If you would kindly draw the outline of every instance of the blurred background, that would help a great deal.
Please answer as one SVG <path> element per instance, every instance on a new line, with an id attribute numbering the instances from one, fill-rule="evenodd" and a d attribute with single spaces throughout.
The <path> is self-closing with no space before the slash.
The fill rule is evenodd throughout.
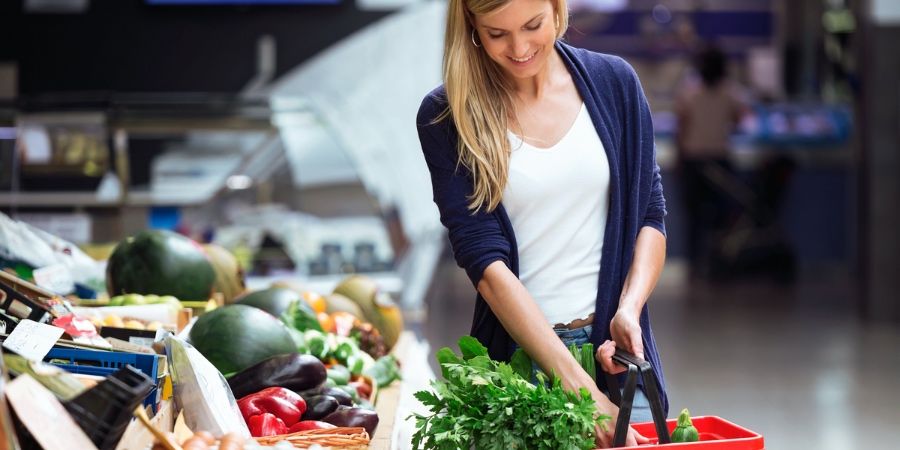
<path id="1" fill-rule="evenodd" d="M 252 289 L 286 277 L 325 292 L 348 273 L 366 273 L 396 298 L 406 312 L 408 325 L 435 350 L 453 343 L 470 328 L 474 289 L 453 261 L 431 197 L 430 183 L 413 123 L 420 100 L 440 82 L 445 0 L 6 0 L 0 3 L 0 214 L 0 265 L 30 278 L 41 263 L 27 260 L 28 248 L 18 248 L 11 223 L 27 223 L 75 245 L 96 259 L 104 259 L 117 241 L 145 228 L 169 229 L 229 248 L 240 260 Z M 896 292 L 900 263 L 900 51 L 900 3 L 895 0 L 570 0 L 571 26 L 565 40 L 573 45 L 624 57 L 637 69 L 652 110 L 667 205 L 668 257 L 662 278 L 649 303 L 674 415 L 685 406 L 696 415 L 719 415 L 765 435 L 767 449 L 895 448 L 900 435 L 900 297 Z M 83 296 L 101 288 L 103 281 L 86 277 L 74 285 Z"/>

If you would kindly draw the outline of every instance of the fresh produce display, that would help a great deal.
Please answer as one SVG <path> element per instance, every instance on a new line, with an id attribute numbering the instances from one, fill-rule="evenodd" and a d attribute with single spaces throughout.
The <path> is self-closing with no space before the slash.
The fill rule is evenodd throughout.
<path id="1" fill-rule="evenodd" d="M 210 298 L 215 280 L 215 273 L 213 267 L 202 248 L 199 244 L 181 235 L 166 230 L 146 230 L 125 239 L 116 246 L 107 263 L 107 291 L 111 296 L 130 293 L 165 295 L 170 295 L 182 300 L 205 300 Z"/>
<path id="2" fill-rule="evenodd" d="M 595 418 L 594 402 L 585 388 L 577 394 L 563 389 L 558 378 L 545 386 L 543 374 L 537 374 L 539 383 L 533 384 L 527 381 L 531 371 L 530 365 L 526 372 L 515 369 L 508 364 L 491 360 L 488 356 L 486 348 L 475 339 L 468 336 L 458 340 L 462 358 L 447 347 L 436 353 L 444 380 L 433 382 L 433 391 L 418 391 L 415 397 L 430 409 L 431 415 L 414 414 L 416 429 L 412 443 L 414 448 L 439 449 L 473 448 L 484 449 L 534 448 L 541 449 L 592 449 L 595 442 L 595 425 L 604 426 L 609 417 L 602 415 Z"/>
<path id="3" fill-rule="evenodd" d="M 171 321 L 175 311 L 191 307 L 192 303 L 183 303 L 176 295 L 183 295 L 186 301 L 201 297 L 210 308 L 191 308 L 178 318 L 200 315 L 192 322 L 179 321 L 178 328 L 188 324 L 187 340 L 166 334 L 166 344 L 177 339 L 187 351 L 178 357 L 168 345 L 152 348 L 171 357 L 165 362 L 123 342 L 113 342 L 115 351 L 102 351 L 89 348 L 71 359 L 57 358 L 52 363 L 100 374 L 133 360 L 123 348 L 137 352 L 138 357 L 129 370 L 143 372 L 152 383 L 152 394 L 129 393 L 150 408 L 141 411 L 158 413 L 167 406 L 170 415 L 176 406 L 163 405 L 169 395 L 184 415 L 184 424 L 197 433 L 175 439 L 165 414 L 157 424 L 170 427 L 153 433 L 159 439 L 152 448 L 183 448 L 187 449 L 304 448 L 317 444 L 330 448 L 358 448 L 369 443 L 380 421 L 374 405 L 378 392 L 399 392 L 384 389 L 400 377 L 399 365 L 394 355 L 387 355 L 387 346 L 379 328 L 364 317 L 362 308 L 353 300 L 343 298 L 345 310 L 329 312 L 329 298 L 314 293 L 275 287 L 255 292 L 242 292 L 233 304 L 220 306 L 227 288 L 215 288 L 223 295 L 210 298 L 211 285 L 198 288 L 204 277 L 185 282 L 167 281 L 149 265 L 179 267 L 181 279 L 204 271 L 204 265 L 217 258 L 212 247 L 206 256 L 192 241 L 169 232 L 145 232 L 119 243 L 112 257 L 109 280 L 111 298 L 77 304 L 84 317 L 77 316 L 87 327 L 92 320 L 97 326 L 155 329 L 163 325 L 142 318 L 168 317 Z M 127 432 L 130 440 L 124 448 L 151 448 L 145 435 Z M 133 335 L 149 340 L 151 334 L 119 332 L 114 337 Z M 239 272 L 223 278 L 234 289 Z M 145 416 L 140 420 L 151 428 L 153 419 Z M 181 291 L 161 289 L 168 283 Z M 187 293 L 190 287 L 203 295 Z M 167 323 L 169 330 L 175 332 L 175 324 Z M 162 305 L 173 309 L 151 307 L 147 305 Z M 81 381 L 72 385 L 81 389 Z"/>
<path id="4" fill-rule="evenodd" d="M 255 364 L 228 378 L 228 382 L 234 396 L 239 398 L 269 387 L 279 386 L 295 391 L 302 391 L 318 387 L 325 383 L 327 374 L 326 369 L 320 360 L 310 355 L 303 355 L 296 353 L 289 353 L 270 357 Z"/>
<path id="5" fill-rule="evenodd" d="M 245 305 L 235 304 L 213 310 L 199 317 L 189 333 L 191 343 L 221 372 L 227 376 L 240 371 L 270 357 L 296 351 L 295 343 L 288 329 L 280 320 L 260 309 Z"/>
<path id="6" fill-rule="evenodd" d="M 215 272 L 214 292 L 221 293 L 226 304 L 230 304 L 246 290 L 244 274 L 243 270 L 234 255 L 226 249 L 218 245 L 212 244 L 202 245 Z"/>
<path id="7" fill-rule="evenodd" d="M 688 409 L 686 408 L 680 412 L 676 426 L 672 432 L 671 437 L 671 441 L 674 443 L 694 442 L 699 440 L 699 434 L 697 429 L 693 426 Z"/>

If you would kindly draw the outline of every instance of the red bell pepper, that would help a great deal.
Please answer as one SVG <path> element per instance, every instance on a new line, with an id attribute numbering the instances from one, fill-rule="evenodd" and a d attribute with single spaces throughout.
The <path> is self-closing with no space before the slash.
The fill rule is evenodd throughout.
<path id="1" fill-rule="evenodd" d="M 251 436 L 256 437 L 272 436 L 286 434 L 288 430 L 283 421 L 270 413 L 261 414 L 255 415 L 246 420 Z"/>
<path id="2" fill-rule="evenodd" d="M 324 429 L 336 428 L 336 426 L 332 424 L 320 421 L 310 420 L 304 420 L 297 423 L 290 427 L 287 433 L 293 433 L 301 431 Z"/>
<path id="3" fill-rule="evenodd" d="M 271 415 L 280 423 L 283 430 L 297 423 L 307 408 L 305 400 L 296 393 L 281 387 L 270 387 L 244 397 L 238 401 L 239 408 L 246 422 L 250 425 L 253 418 L 259 416 Z M 254 430 L 251 426 L 251 435 Z"/>

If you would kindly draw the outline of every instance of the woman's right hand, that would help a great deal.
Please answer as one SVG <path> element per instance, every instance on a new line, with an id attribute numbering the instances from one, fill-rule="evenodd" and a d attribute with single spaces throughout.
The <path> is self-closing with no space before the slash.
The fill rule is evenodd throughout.
<path id="1" fill-rule="evenodd" d="M 603 394 L 599 390 L 595 389 L 591 392 L 599 413 L 607 415 L 611 418 L 604 423 L 605 429 L 598 426 L 595 427 L 596 441 L 598 448 L 610 448 L 613 446 L 614 436 L 619 409 Z M 626 448 L 627 447 L 650 443 L 650 439 L 636 432 L 633 428 L 629 427 L 625 443 Z"/>

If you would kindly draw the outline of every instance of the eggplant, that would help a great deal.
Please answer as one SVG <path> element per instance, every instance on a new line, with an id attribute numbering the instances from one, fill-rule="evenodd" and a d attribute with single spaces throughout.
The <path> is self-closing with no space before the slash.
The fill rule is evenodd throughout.
<path id="1" fill-rule="evenodd" d="M 321 394 L 330 396 L 336 399 L 340 405 L 349 407 L 353 405 L 353 399 L 349 393 L 337 387 L 327 388 L 321 391 Z"/>
<path id="2" fill-rule="evenodd" d="M 303 415 L 302 420 L 319 420 L 337 410 L 340 405 L 334 397 L 325 395 L 312 396 L 314 397 L 305 398 L 307 405 L 307 410 Z"/>
<path id="3" fill-rule="evenodd" d="M 370 437 L 373 436 L 379 421 L 378 415 L 373 411 L 360 408 L 355 408 L 340 406 L 336 411 L 323 418 L 322 421 L 341 427 L 361 427 L 365 428 Z"/>
<path id="4" fill-rule="evenodd" d="M 303 391 L 321 386 L 326 380 L 327 372 L 323 363 L 313 356 L 294 353 L 272 356 L 241 371 L 228 379 L 229 385 L 235 398 L 238 399 L 266 388 L 278 386 L 294 391 Z"/>

